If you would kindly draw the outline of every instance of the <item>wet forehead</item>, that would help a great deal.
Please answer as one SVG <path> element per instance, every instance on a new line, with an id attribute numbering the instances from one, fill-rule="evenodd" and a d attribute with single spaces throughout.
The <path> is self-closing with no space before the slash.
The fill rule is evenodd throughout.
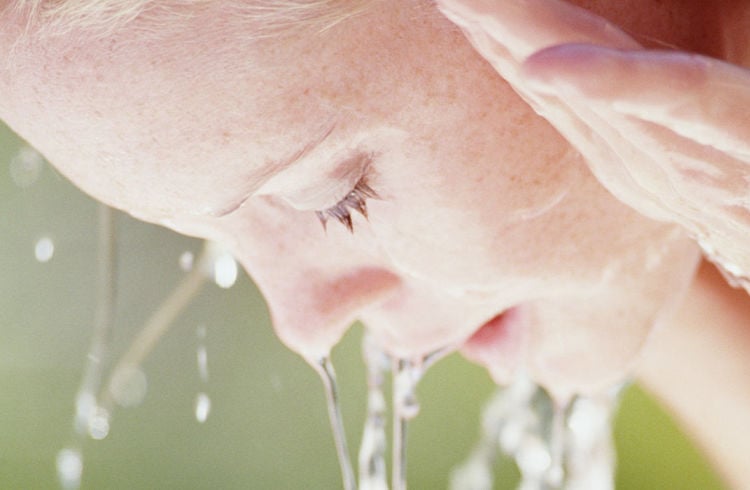
<path id="1" fill-rule="evenodd" d="M 73 35 L 30 40 L 18 46 L 12 72 L 5 71 L 8 98 L 0 102 L 3 115 L 21 134 L 38 143 L 39 148 L 69 176 L 98 198 L 97 189 L 107 182 L 120 182 L 119 188 L 152 188 L 169 184 L 163 195 L 177 197 L 178 189 L 191 189 L 197 197 L 202 191 L 213 196 L 227 192 L 232 199 L 239 199 L 304 154 L 313 140 L 301 121 L 321 119 L 312 106 L 296 103 L 294 111 L 282 112 L 296 79 L 305 71 L 303 60 L 315 64 L 314 43 L 288 37 L 243 42 L 246 30 L 237 25 L 232 15 L 223 9 L 185 20 L 176 32 L 143 36 L 138 22 L 107 37 L 106 42 L 91 43 L 87 37 Z M 221 213 L 234 204 L 213 197 L 207 207 Z M 133 207 L 129 201 L 116 207 Z M 234 179 L 229 184 L 219 176 Z"/>

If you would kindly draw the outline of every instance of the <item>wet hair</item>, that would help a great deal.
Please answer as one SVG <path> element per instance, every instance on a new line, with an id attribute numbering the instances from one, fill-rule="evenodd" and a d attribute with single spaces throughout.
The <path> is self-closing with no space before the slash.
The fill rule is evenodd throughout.
<path id="1" fill-rule="evenodd" d="M 257 27 L 251 35 L 258 37 L 269 37 L 302 28 L 323 31 L 363 11 L 378 0 L 11 0 L 2 11 L 23 17 L 29 30 L 38 34 L 57 35 L 73 31 L 83 31 L 103 35 L 111 33 L 137 19 L 145 19 L 145 24 L 155 30 L 166 24 L 165 20 L 173 20 L 180 17 L 189 17 L 196 12 L 205 9 L 218 7 L 232 11 L 239 20 L 250 21 Z"/>

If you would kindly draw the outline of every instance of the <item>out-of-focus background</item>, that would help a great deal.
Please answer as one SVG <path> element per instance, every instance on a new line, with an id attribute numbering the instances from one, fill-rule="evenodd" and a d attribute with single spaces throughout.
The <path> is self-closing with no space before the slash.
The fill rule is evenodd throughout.
<path id="1" fill-rule="evenodd" d="M 209 282 L 162 339 L 143 365 L 147 391 L 139 406 L 116 410 L 106 439 L 84 441 L 83 488 L 100 490 L 169 489 L 335 489 L 341 487 L 321 384 L 316 374 L 298 357 L 284 348 L 273 334 L 263 300 L 248 277 L 241 275 L 229 290 Z M 74 398 L 86 358 L 96 304 L 96 238 L 97 204 L 73 187 L 5 127 L 0 126 L 0 489 L 26 490 L 59 489 L 55 472 L 55 454 L 70 441 Z M 484 371 L 453 354 L 430 370 L 418 389 L 423 408 L 409 431 L 409 482 L 412 489 L 446 488 L 451 468 L 462 461 L 477 438 L 480 407 L 495 389 Z M 721 483 L 673 421 L 638 387 L 627 389 L 615 427 L 619 454 L 617 489 L 721 489 Z M 198 255 L 202 243 L 116 214 L 118 274 L 113 346 L 109 363 L 125 351 L 142 324 L 186 274 L 179 264 L 185 251 Z M 362 329 L 356 325 L 333 354 L 341 385 L 342 404 L 352 452 L 356 454 L 365 406 L 364 370 L 359 351 Z M 503 462 L 497 466 L 498 489 L 513 488 L 517 477 L 512 465 Z M 212 408 L 202 423 L 196 418 L 195 403 L 200 392 L 210 398 Z M 201 377 L 196 355 L 202 345 L 207 353 L 208 381 Z"/>

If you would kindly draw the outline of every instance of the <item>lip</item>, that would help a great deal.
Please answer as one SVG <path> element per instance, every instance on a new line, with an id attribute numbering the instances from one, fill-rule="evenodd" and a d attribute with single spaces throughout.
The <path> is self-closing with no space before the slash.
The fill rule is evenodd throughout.
<path id="1" fill-rule="evenodd" d="M 514 306 L 496 315 L 477 329 L 461 348 L 461 353 L 471 361 L 484 366 L 488 371 L 495 382 L 502 385 L 508 384 L 522 367 L 523 353 L 528 329 L 524 327 L 523 307 L 519 306 Z"/>

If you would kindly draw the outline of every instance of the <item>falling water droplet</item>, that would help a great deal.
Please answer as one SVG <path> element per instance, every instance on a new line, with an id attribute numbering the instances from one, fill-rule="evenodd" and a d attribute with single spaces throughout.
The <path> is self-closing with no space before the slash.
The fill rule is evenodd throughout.
<path id="1" fill-rule="evenodd" d="M 508 418 L 500 439 L 505 450 L 514 458 L 521 475 L 520 489 L 549 489 L 558 488 L 562 482 L 562 439 L 559 431 L 560 421 L 556 416 L 565 412 L 556 408 L 554 402 L 546 391 L 536 386 L 532 390 L 522 389 L 527 380 L 522 380 Z M 507 431 L 515 432 L 513 436 L 508 436 Z"/>
<path id="2" fill-rule="evenodd" d="M 196 361 L 200 380 L 205 383 L 208 382 L 209 375 L 208 366 L 208 358 L 207 349 L 205 343 L 207 332 L 205 325 L 199 325 L 196 330 L 196 335 L 198 342 L 196 349 Z"/>
<path id="3" fill-rule="evenodd" d="M 70 448 L 64 448 L 57 453 L 56 462 L 57 475 L 61 485 L 64 490 L 77 490 L 80 486 L 83 467 L 83 461 L 81 453 L 78 449 Z"/>
<path id="4" fill-rule="evenodd" d="M 539 436 L 528 434 L 521 443 L 515 455 L 515 459 L 522 476 L 522 482 L 521 484 L 523 488 L 541 488 L 546 474 L 549 470 L 552 464 L 552 457 L 546 443 Z"/>
<path id="5" fill-rule="evenodd" d="M 82 391 L 76 396 L 75 403 L 75 407 L 74 428 L 76 433 L 81 436 L 88 434 L 89 421 L 97 406 L 97 400 L 93 393 L 86 391 Z"/>
<path id="6" fill-rule="evenodd" d="M 208 381 L 208 376 L 207 351 L 205 345 L 200 345 L 197 349 L 196 353 L 198 369 L 199 374 L 201 381 L 206 382 Z"/>
<path id="7" fill-rule="evenodd" d="M 185 272 L 189 272 L 192 268 L 194 263 L 194 254 L 189 251 L 185 251 L 180 255 L 179 259 L 179 263 L 180 269 Z"/>
<path id="8" fill-rule="evenodd" d="M 110 416 L 108 411 L 102 407 L 96 407 L 92 414 L 90 416 L 88 422 L 88 431 L 89 435 L 92 439 L 99 440 L 106 438 L 109 433 L 110 427 Z"/>
<path id="9" fill-rule="evenodd" d="M 38 179 L 44 166 L 44 159 L 41 154 L 31 147 L 27 146 L 21 148 L 11 160 L 9 164 L 9 169 L 11 178 L 15 185 L 21 188 L 27 188 L 34 184 Z"/>
<path id="10" fill-rule="evenodd" d="M 346 436 L 342 417 L 335 371 L 329 358 L 325 357 L 316 362 L 311 363 L 323 381 L 330 423 L 342 476 L 344 490 L 356 490 L 356 483 L 347 445 Z"/>
<path id="11" fill-rule="evenodd" d="M 140 405 L 145 398 L 148 388 L 148 381 L 146 375 L 140 367 L 132 365 L 122 367 L 117 371 L 111 381 L 109 388 L 112 397 L 119 406 L 126 407 L 134 407 Z"/>
<path id="12" fill-rule="evenodd" d="M 205 393 L 201 392 L 196 396 L 195 405 L 195 414 L 196 420 L 200 423 L 204 423 L 207 419 L 210 413 L 211 409 L 211 400 L 209 396 Z"/>
<path id="13" fill-rule="evenodd" d="M 480 437 L 467 459 L 451 472 L 450 490 L 493 490 L 494 476 L 493 468 L 498 456 L 499 448 L 499 436 L 502 426 L 506 422 L 508 407 L 508 398 L 506 390 L 499 390 L 484 407 L 482 411 Z"/>
<path id="14" fill-rule="evenodd" d="M 583 489 L 594 488 L 604 490 L 613 490 L 615 486 L 616 451 L 614 447 L 612 423 L 619 400 L 620 387 L 595 396 L 577 397 L 573 403 L 567 420 L 568 440 L 566 463 L 567 475 L 566 484 L 569 489 Z"/>
<path id="15" fill-rule="evenodd" d="M 36 260 L 42 263 L 45 263 L 51 260 L 54 254 L 55 246 L 54 248 L 54 243 L 50 237 L 45 236 L 39 239 L 36 243 L 34 249 Z"/>
<path id="16" fill-rule="evenodd" d="M 375 343 L 370 335 L 365 335 L 362 347 L 364 359 L 367 371 L 367 384 L 368 388 L 367 403 L 367 413 L 360 447 L 359 456 L 360 490 L 388 490 L 388 484 L 386 462 L 387 441 L 386 428 L 386 405 L 384 387 L 385 376 L 389 369 L 390 359 Z"/>
<path id="17" fill-rule="evenodd" d="M 227 289 L 232 287 L 236 282 L 238 275 L 238 267 L 234 258 L 227 252 L 225 252 L 216 257 L 214 264 L 214 281 L 219 287 Z"/>
<path id="18" fill-rule="evenodd" d="M 393 454 L 393 463 L 392 486 L 393 490 L 405 490 L 407 486 L 407 467 L 408 453 L 407 449 L 408 431 L 408 421 L 416 417 L 419 412 L 420 406 L 416 394 L 416 389 L 423 373 L 423 359 L 416 362 L 403 359 L 394 360 L 393 389 Z"/>

